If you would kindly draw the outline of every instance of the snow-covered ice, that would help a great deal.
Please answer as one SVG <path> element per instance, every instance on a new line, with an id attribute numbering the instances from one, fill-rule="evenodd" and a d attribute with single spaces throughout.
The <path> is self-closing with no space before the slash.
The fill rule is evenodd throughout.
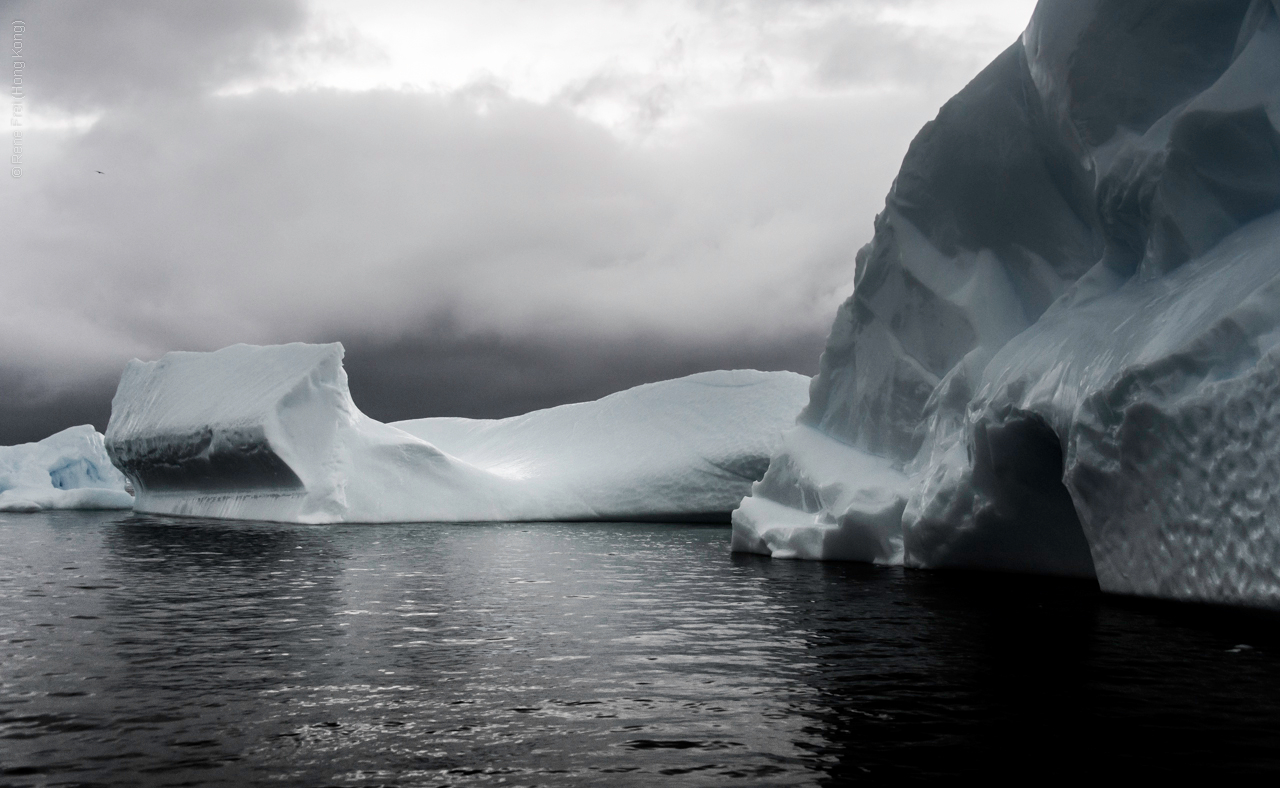
<path id="1" fill-rule="evenodd" d="M 112 464 L 105 450 L 103 436 L 89 424 L 64 430 L 38 442 L 0 448 L 0 512 L 32 512 L 53 509 L 128 509 L 133 507 L 133 498 L 126 490 L 126 479 Z"/>
<path id="2" fill-rule="evenodd" d="M 341 344 L 264 346 L 237 345 L 211 353 L 169 353 L 156 362 L 130 362 L 116 391 L 106 448 L 137 489 L 136 509 L 145 512 L 298 522 L 367 522 L 724 519 L 762 474 L 806 399 L 809 379 L 798 374 L 721 370 L 638 387 L 592 402 L 567 405 L 499 421 L 439 418 L 384 424 L 361 414 L 349 395 Z"/>
<path id="3" fill-rule="evenodd" d="M 1025 35 L 947 104 L 913 142 L 868 246 L 858 255 L 855 292 L 837 314 L 809 404 L 762 481 L 734 515 L 734 548 L 779 556 L 901 562 L 918 567 L 960 566 L 1095 577 L 1104 591 L 1231 603 L 1280 605 L 1280 7 L 1272 0 L 1041 0 Z"/>

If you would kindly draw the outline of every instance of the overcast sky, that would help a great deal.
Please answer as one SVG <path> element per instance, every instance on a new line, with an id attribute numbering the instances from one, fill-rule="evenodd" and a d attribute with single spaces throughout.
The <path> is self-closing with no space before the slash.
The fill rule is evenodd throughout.
<path id="1" fill-rule="evenodd" d="M 20 98 L 25 143 L 19 179 L 8 175 L 0 192 L 0 444 L 40 438 L 56 429 L 92 420 L 102 429 L 123 363 L 176 349 L 211 350 L 235 342 L 344 341 L 356 404 L 381 420 L 433 415 L 503 416 L 712 367 L 814 370 L 835 308 L 852 290 L 853 262 L 912 137 L 948 98 L 1020 34 L 1034 0 L 542 0 L 114 2 L 0 2 L 6 21 L 23 21 L 24 96 Z"/>

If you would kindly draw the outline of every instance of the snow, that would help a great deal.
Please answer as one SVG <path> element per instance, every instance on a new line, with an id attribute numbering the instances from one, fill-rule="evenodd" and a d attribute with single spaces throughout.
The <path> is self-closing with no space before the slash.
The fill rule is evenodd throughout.
<path id="1" fill-rule="evenodd" d="M 107 449 L 138 490 L 136 509 L 146 512 L 310 523 L 575 520 L 724 520 L 762 474 L 806 399 L 809 378 L 791 373 L 722 370 L 641 386 L 593 402 L 568 405 L 497 421 L 439 418 L 384 424 L 364 416 L 350 399 L 341 344 L 264 346 L 237 345 L 211 353 L 169 353 L 156 362 L 131 361 L 119 384 L 107 433 Z"/>
<path id="2" fill-rule="evenodd" d="M 89 424 L 64 430 L 36 443 L 0 447 L 0 512 L 33 512 L 52 509 L 128 509 L 133 507 L 133 497 L 125 490 L 126 478 L 113 467 L 104 447 L 103 436 Z"/>
<path id="3" fill-rule="evenodd" d="M 1280 603 L 1280 266 L 1280 13 L 1272 0 L 1190 3 L 1042 0 L 1024 36 L 941 110 L 913 143 L 868 246 L 858 255 L 855 291 L 836 317 L 809 404 L 763 480 L 734 515 L 734 548 L 782 557 L 869 560 L 929 568 L 955 566 L 1096 578 L 1106 592 L 1273 607 Z"/>

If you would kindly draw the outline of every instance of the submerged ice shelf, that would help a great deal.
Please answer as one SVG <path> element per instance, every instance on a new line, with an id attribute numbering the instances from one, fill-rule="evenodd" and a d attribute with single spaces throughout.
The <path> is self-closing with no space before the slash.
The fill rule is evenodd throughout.
<path id="1" fill-rule="evenodd" d="M 0 512 L 32 512 L 53 509 L 128 509 L 133 507 L 133 497 L 126 490 L 126 479 L 112 464 L 105 450 L 103 436 L 89 424 L 64 430 L 38 442 L 0 448 Z"/>
<path id="2" fill-rule="evenodd" d="M 107 432 L 107 450 L 137 489 L 136 509 L 145 512 L 298 522 L 366 522 L 725 519 L 758 478 L 806 399 L 809 378 L 789 372 L 719 371 L 636 387 L 593 402 L 572 404 L 498 421 L 439 418 L 384 424 L 363 415 L 351 400 L 342 363 L 342 345 L 292 345 L 264 347 L 237 345 L 212 353 L 169 353 L 156 362 L 131 362 L 120 382 Z"/>
<path id="3" fill-rule="evenodd" d="M 949 103 L 912 143 L 869 245 L 858 255 L 855 291 L 836 317 L 809 404 L 760 483 L 734 515 L 733 548 L 778 556 L 983 568 L 1091 577 L 1110 592 L 1245 604 L 1280 605 L 1280 12 L 1274 0 L 1041 0 L 1024 35 Z"/>

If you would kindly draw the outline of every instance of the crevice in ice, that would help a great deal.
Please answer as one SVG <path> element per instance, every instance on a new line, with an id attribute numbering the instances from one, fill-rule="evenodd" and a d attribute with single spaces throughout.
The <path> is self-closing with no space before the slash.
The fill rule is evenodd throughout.
<path id="1" fill-rule="evenodd" d="M 55 489 L 62 490 L 67 490 L 85 487 L 104 487 L 111 486 L 116 480 L 107 478 L 96 465 L 86 458 L 82 457 L 73 459 L 68 459 L 49 469 L 50 482 Z"/>
<path id="2" fill-rule="evenodd" d="M 974 568 L 1096 578 L 1093 560 L 1071 496 L 1063 481 L 1064 462 L 1062 444 L 1053 429 L 1037 414 L 1008 408 L 998 419 L 976 423 L 969 448 L 972 456 L 971 486 L 973 498 L 971 519 L 960 528 L 951 523 L 923 519 L 906 532 L 907 548 L 917 566 Z"/>
<path id="3" fill-rule="evenodd" d="M 105 449 L 103 437 L 90 424 L 66 429 L 39 442 L 12 446 L 0 446 L 0 512 L 34 512 L 53 509 L 129 509 L 134 504 L 125 477 L 113 467 Z"/>
<path id="4" fill-rule="evenodd" d="M 141 491 L 163 493 L 182 491 L 212 492 L 246 490 L 302 491 L 304 485 L 291 467 L 276 453 L 261 428 L 218 432 L 206 427 L 183 434 L 152 435 L 140 438 L 114 441 L 111 449 L 116 462 Z"/>

